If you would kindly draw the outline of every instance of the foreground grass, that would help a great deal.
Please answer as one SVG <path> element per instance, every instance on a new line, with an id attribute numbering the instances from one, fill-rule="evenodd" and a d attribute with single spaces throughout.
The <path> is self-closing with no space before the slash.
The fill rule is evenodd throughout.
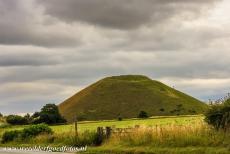
<path id="1" fill-rule="evenodd" d="M 86 154 L 229 154 L 230 152 L 228 148 L 222 147 L 193 147 L 175 148 L 171 148 L 165 147 L 167 148 L 148 147 L 130 147 L 115 146 L 111 147 L 103 147 L 93 148 L 89 148 L 87 152 L 83 152 Z"/>
<path id="2" fill-rule="evenodd" d="M 143 127 L 136 130 L 136 131 L 124 134 L 122 133 L 115 134 L 100 147 L 96 148 L 90 148 L 87 153 L 106 153 L 117 154 L 121 153 L 124 154 L 128 153 L 131 154 L 140 153 L 145 154 L 143 153 L 151 154 L 149 153 L 165 154 L 169 153 L 170 154 L 188 154 L 186 153 L 193 154 L 230 154 L 230 133 L 221 132 L 221 131 L 218 132 L 204 124 L 195 124 L 197 125 L 172 126 L 174 125 L 167 126 L 153 127 L 155 128 Z"/>

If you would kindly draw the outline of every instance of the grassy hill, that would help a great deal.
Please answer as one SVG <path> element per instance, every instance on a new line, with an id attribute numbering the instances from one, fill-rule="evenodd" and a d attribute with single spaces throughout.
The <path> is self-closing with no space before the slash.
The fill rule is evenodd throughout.
<path id="1" fill-rule="evenodd" d="M 195 114 L 202 113 L 207 109 L 207 105 L 196 99 L 172 88 L 160 82 L 152 80 L 146 76 L 138 75 L 126 75 L 122 76 L 114 76 L 105 78 L 93 84 L 79 92 L 65 101 L 59 105 L 60 112 L 69 122 L 73 121 L 76 114 L 80 120 L 96 120 L 115 119 L 119 117 L 126 118 L 132 118 L 137 117 L 138 113 L 142 110 L 146 111 L 150 116 L 188 114 Z"/>

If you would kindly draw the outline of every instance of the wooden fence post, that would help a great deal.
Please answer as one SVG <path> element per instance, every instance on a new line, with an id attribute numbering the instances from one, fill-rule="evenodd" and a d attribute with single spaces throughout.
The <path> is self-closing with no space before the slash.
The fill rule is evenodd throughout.
<path id="1" fill-rule="evenodd" d="M 111 129 L 112 131 L 111 127 L 106 127 L 106 138 L 108 139 L 111 135 Z"/>
<path id="2" fill-rule="evenodd" d="M 103 131 L 103 127 L 97 127 L 97 144 L 99 145 L 103 142 L 103 138 L 104 134 Z"/>
<path id="3" fill-rule="evenodd" d="M 75 137 L 78 137 L 78 127 L 77 120 L 77 116 L 76 114 L 74 122 L 75 124 Z"/>

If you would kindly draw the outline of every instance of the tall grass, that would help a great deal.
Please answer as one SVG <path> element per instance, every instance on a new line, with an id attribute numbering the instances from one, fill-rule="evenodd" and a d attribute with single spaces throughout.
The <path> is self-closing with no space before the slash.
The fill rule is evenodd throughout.
<path id="1" fill-rule="evenodd" d="M 129 133 L 121 133 L 115 134 L 104 144 L 108 146 L 111 145 L 117 145 L 133 147 L 142 146 L 165 147 L 187 147 L 191 146 L 206 147 L 212 147 L 221 146 L 223 147 L 230 146 L 230 134 L 219 131 L 218 132 L 206 125 L 202 123 L 199 123 L 199 124 L 183 126 L 173 125 L 163 126 L 147 127 L 143 127 L 136 129 L 133 131 Z"/>
<path id="2" fill-rule="evenodd" d="M 32 138 L 25 140 L 16 140 L 15 143 L 13 142 L 9 143 L 11 144 L 16 144 L 41 145 L 46 145 L 61 146 L 65 145 L 66 146 L 90 146 L 95 144 L 97 137 L 95 132 L 86 131 L 82 133 L 77 134 L 79 135 L 75 137 L 75 133 L 71 132 L 60 133 L 48 134 L 42 134 L 33 138 Z"/>

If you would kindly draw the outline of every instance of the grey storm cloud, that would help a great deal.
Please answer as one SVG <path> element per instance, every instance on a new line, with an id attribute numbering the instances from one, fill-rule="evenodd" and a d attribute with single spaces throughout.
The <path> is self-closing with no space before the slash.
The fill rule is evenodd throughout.
<path id="1" fill-rule="evenodd" d="M 222 0 L 108 0 L 64 0 L 37 0 L 45 6 L 46 13 L 65 21 L 70 22 L 85 22 L 93 25 L 97 25 L 105 27 L 115 28 L 122 29 L 131 29 L 136 28 L 142 25 L 155 24 L 163 23 L 171 18 L 179 16 L 186 18 L 190 18 L 194 17 L 198 15 L 202 12 L 201 10 L 207 9 L 214 4 L 213 3 Z"/>

